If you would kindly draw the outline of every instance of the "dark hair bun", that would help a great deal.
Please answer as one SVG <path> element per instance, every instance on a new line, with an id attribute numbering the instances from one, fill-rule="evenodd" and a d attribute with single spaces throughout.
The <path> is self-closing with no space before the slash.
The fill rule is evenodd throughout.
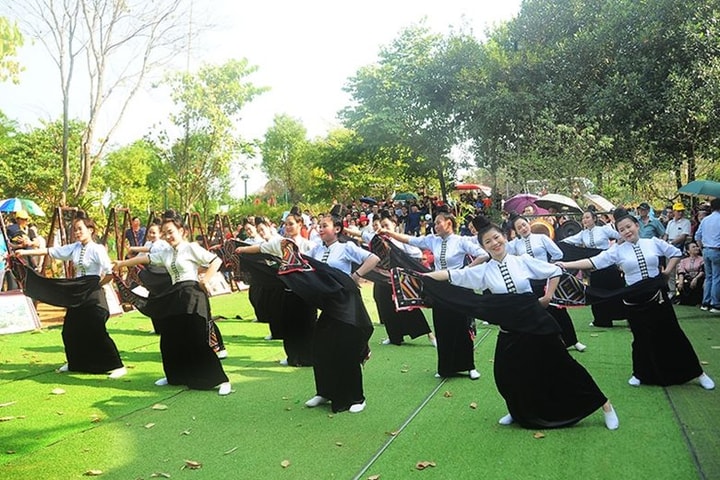
<path id="1" fill-rule="evenodd" d="M 162 216 L 163 219 L 174 219 L 178 216 L 176 211 L 172 209 L 169 209 L 165 211 Z"/>
<path id="2" fill-rule="evenodd" d="M 513 225 L 517 219 L 521 218 L 525 218 L 523 217 L 515 211 L 512 211 L 509 216 L 508 219 L 511 225 Z"/>
<path id="3" fill-rule="evenodd" d="M 334 217 L 344 217 L 346 213 L 346 207 L 343 205 L 338 203 L 338 204 L 333 205 L 330 211 L 330 215 Z"/>
<path id="4" fill-rule="evenodd" d="M 385 209 L 383 209 L 380 213 L 380 218 L 383 219 L 390 219 L 392 220 L 393 215 L 389 210 Z"/>
<path id="5" fill-rule="evenodd" d="M 256 226 L 260 224 L 267 224 L 264 217 L 260 216 L 256 216 L 254 219 L 254 223 Z"/>
<path id="6" fill-rule="evenodd" d="M 621 218 L 625 217 L 629 215 L 629 213 L 626 209 L 622 207 L 619 207 L 615 209 L 613 213 L 613 217 L 617 220 Z"/>
<path id="7" fill-rule="evenodd" d="M 486 216 L 482 215 L 476 215 L 472 220 L 472 224 L 477 231 L 479 232 L 484 229 L 491 225 L 491 222 Z"/>
<path id="8" fill-rule="evenodd" d="M 586 207 L 586 211 L 594 213 L 598 212 L 597 211 L 597 209 L 595 205 L 591 204 Z"/>
<path id="9" fill-rule="evenodd" d="M 75 214 L 75 219 L 86 219 L 88 218 L 87 213 L 83 210 L 77 210 Z"/>

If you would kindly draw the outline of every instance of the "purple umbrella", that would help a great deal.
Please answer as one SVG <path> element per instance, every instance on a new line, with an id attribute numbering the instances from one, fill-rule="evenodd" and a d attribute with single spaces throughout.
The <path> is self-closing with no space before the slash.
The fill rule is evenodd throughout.
<path id="1" fill-rule="evenodd" d="M 529 194 L 518 194 L 506 200 L 503 207 L 504 210 L 510 213 L 514 211 L 520 215 L 528 205 L 533 205 L 537 209 L 534 203 L 539 197 L 535 195 Z"/>

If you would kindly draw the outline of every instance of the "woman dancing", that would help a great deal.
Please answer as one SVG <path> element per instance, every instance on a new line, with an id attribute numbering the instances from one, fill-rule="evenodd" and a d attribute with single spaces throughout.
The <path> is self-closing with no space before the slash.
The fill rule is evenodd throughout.
<path id="1" fill-rule="evenodd" d="M 703 370 L 692 346 L 679 324 L 673 306 L 668 297 L 666 276 L 675 268 L 681 255 L 680 250 L 659 238 L 639 239 L 639 223 L 637 218 L 618 208 L 614 215 L 617 230 L 625 241 L 591 258 L 556 264 L 564 268 L 599 269 L 616 266 L 623 270 L 627 284 L 630 288 L 624 292 L 623 301 L 626 305 L 629 325 L 633 335 L 632 350 L 633 371 L 628 383 L 633 386 L 644 384 L 667 386 L 685 383 L 696 378 L 702 387 L 709 390 L 714 388 L 714 382 Z M 667 259 L 665 268 L 661 270 L 659 256 Z"/>
<path id="2" fill-rule="evenodd" d="M 146 256 L 139 256 L 126 260 L 114 262 L 114 269 L 119 272 L 122 268 L 143 264 L 163 265 L 171 275 L 172 287 L 158 295 L 148 299 L 147 311 L 160 323 L 160 348 L 165 376 L 154 383 L 159 386 L 168 385 L 185 385 L 192 389 L 208 390 L 219 386 L 219 395 L 231 394 L 231 385 L 216 354 L 208 341 L 212 331 L 212 319 L 206 284 L 219 269 L 221 261 L 217 256 L 203 248 L 195 242 L 190 243 L 185 238 L 186 228 L 181 218 L 171 211 L 166 213 L 162 221 L 162 232 L 165 240 L 171 248 L 153 250 Z M 199 267 L 208 268 L 201 281 L 198 276 Z"/>
<path id="3" fill-rule="evenodd" d="M 509 254 L 516 255 L 527 254 L 542 261 L 555 262 L 563 258 L 563 253 L 548 235 L 532 233 L 530 224 L 526 218 L 516 214 L 511 214 L 510 219 L 511 225 L 516 233 L 515 239 L 509 242 L 507 248 Z M 568 348 L 574 348 L 582 353 L 587 347 L 578 340 L 574 326 L 566 308 L 549 305 L 548 311 L 558 323 L 562 330 L 562 337 L 565 344 Z M 531 281 L 532 290 L 539 298 L 545 295 L 546 283 L 543 279 L 538 281 Z"/>
<path id="4" fill-rule="evenodd" d="M 94 242 L 93 236 L 97 229 L 94 221 L 80 213 L 72 222 L 76 242 L 64 246 L 35 249 L 23 249 L 15 251 L 17 256 L 40 255 L 48 255 L 55 260 L 72 261 L 76 280 L 43 279 L 42 283 L 55 282 L 58 288 L 54 293 L 58 296 L 63 296 L 64 288 L 78 288 L 83 291 L 83 300 L 78 304 L 71 306 L 62 303 L 65 299 L 59 298 L 57 303 L 50 300 L 41 300 L 54 305 L 67 306 L 62 332 L 62 337 L 65 348 L 67 363 L 58 368 L 59 372 L 74 371 L 88 373 L 102 373 L 109 372 L 109 378 L 119 378 L 128 373 L 122 362 L 115 344 L 106 330 L 106 323 L 109 317 L 109 311 L 102 286 L 112 280 L 111 271 L 112 265 L 105 247 Z M 35 299 L 31 286 L 26 293 Z"/>
<path id="5" fill-rule="evenodd" d="M 478 295 L 470 302 L 489 315 L 480 317 L 500 326 L 495 352 L 494 371 L 496 386 L 505 400 L 509 413 L 499 420 L 500 424 L 507 425 L 516 422 L 525 428 L 555 428 L 573 425 L 599 409 L 603 410 L 606 427 L 613 430 L 619 427 L 618 418 L 609 400 L 605 397 L 588 372 L 570 356 L 560 336 L 558 326 L 546 310 L 562 273 L 558 267 L 525 254 L 518 256 L 508 255 L 507 240 L 501 229 L 481 216 L 475 223 L 482 246 L 490 255 L 492 259 L 484 264 L 460 270 L 443 270 L 426 274 L 430 278 L 473 290 L 490 290 L 491 295 Z M 530 279 L 547 281 L 548 285 L 544 295 L 537 300 L 530 283 Z M 453 295 L 441 295 L 446 298 Z"/>
<path id="6" fill-rule="evenodd" d="M 470 380 L 477 380 L 481 374 L 475 368 L 472 324 L 473 319 L 465 315 L 459 315 L 457 311 L 447 310 L 433 305 L 433 326 L 436 336 L 438 360 L 436 377 L 449 377 L 467 370 Z M 423 249 L 432 250 L 436 270 L 447 269 L 454 270 L 463 268 L 467 255 L 475 258 L 474 264 L 488 259 L 487 253 L 469 238 L 455 234 L 456 221 L 454 216 L 446 212 L 439 212 L 435 219 L 435 233 L 421 237 L 410 236 L 398 233 L 391 229 L 382 229 L 378 232 L 401 242 Z"/>

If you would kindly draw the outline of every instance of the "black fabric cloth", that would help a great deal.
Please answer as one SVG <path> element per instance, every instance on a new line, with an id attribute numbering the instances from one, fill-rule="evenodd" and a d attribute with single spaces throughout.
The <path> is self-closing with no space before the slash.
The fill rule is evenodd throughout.
<path id="1" fill-rule="evenodd" d="M 392 344 L 399 345 L 402 343 L 404 336 L 409 336 L 413 339 L 431 333 L 430 328 L 421 309 L 407 310 L 396 311 L 392 296 L 392 287 L 387 283 L 376 282 L 373 286 L 373 297 L 376 304 L 381 323 L 384 325 L 389 339 Z"/>
<path id="2" fill-rule="evenodd" d="M 435 305 L 432 308 L 433 326 L 436 337 L 438 358 L 437 365 L 437 373 L 443 377 L 450 377 L 460 372 L 467 371 L 475 369 L 474 358 L 474 333 L 472 329 L 473 317 L 457 310 Z"/>
<path id="3" fill-rule="evenodd" d="M 220 361 L 211 346 L 210 338 L 214 327 L 208 297 L 196 281 L 184 281 L 177 283 L 158 296 L 149 298 L 147 308 L 149 315 L 157 320 L 160 328 L 160 347 L 165 374 L 169 384 L 176 385 L 185 385 L 192 389 L 206 390 L 228 381 Z"/>
<path id="4" fill-rule="evenodd" d="M 558 428 L 573 425 L 599 409 L 607 400 L 589 373 L 568 353 L 564 344 L 558 334 L 536 335 L 525 333 L 499 332 L 496 346 L 494 362 L 494 374 L 496 386 L 506 403 L 508 411 L 516 423 L 525 428 Z M 516 316 L 517 312 L 511 307 L 506 314 Z M 505 295 L 491 295 L 488 297 L 501 297 Z"/>
<path id="5" fill-rule="evenodd" d="M 598 327 L 613 327 L 613 320 L 622 320 L 627 318 L 627 313 L 624 305 L 620 299 L 614 299 L 603 304 L 602 306 L 592 305 L 591 308 L 593 315 L 593 324 Z M 590 286 L 606 290 L 614 290 L 622 288 L 626 285 L 621 272 L 616 266 L 611 266 L 604 269 L 595 270 L 590 273 L 589 280 Z M 601 253 L 603 250 L 595 248 L 589 248 L 579 247 L 559 241 L 558 245 L 563 253 L 563 261 L 572 261 L 590 258 Z"/>
<path id="6" fill-rule="evenodd" d="M 680 305 L 697 306 L 702 303 L 704 283 L 704 278 L 699 279 L 694 289 L 690 285 L 692 279 L 688 278 L 684 278 L 683 287 L 679 292 L 678 299 Z"/>
<path id="7" fill-rule="evenodd" d="M 58 307 L 73 308 L 86 304 L 94 293 L 99 288 L 100 276 L 91 275 L 70 279 L 49 278 L 38 275 L 31 267 L 24 263 L 21 265 L 23 281 L 23 290 L 27 296 L 37 301 Z"/>
<path id="8" fill-rule="evenodd" d="M 438 307 L 469 315 L 499 326 L 505 331 L 521 332 L 533 334 L 549 334 L 560 333 L 561 329 L 552 316 L 542 307 L 533 293 L 495 295 L 491 294 L 483 295 L 476 294 L 473 290 L 468 289 L 426 277 L 421 277 L 423 281 L 423 293 L 434 308 Z M 509 307 L 513 309 L 513 315 L 507 315 Z"/>

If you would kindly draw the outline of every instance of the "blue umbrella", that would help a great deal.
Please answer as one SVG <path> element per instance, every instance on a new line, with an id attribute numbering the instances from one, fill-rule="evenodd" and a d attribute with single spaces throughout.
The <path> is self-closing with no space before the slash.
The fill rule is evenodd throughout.
<path id="1" fill-rule="evenodd" d="M 27 211 L 30 215 L 41 216 L 45 216 L 45 212 L 33 201 L 28 199 L 13 197 L 0 201 L 0 212 L 18 212 L 22 210 Z"/>
<path id="2" fill-rule="evenodd" d="M 690 182 L 679 189 L 678 193 L 694 196 L 706 196 L 720 198 L 720 182 L 708 180 L 696 180 Z"/>
<path id="3" fill-rule="evenodd" d="M 403 193 L 398 193 L 394 195 L 393 200 L 397 201 L 401 201 L 418 200 L 418 196 L 416 194 L 408 192 L 401 192 Z"/>
<path id="4" fill-rule="evenodd" d="M 377 204 L 377 202 L 374 198 L 370 197 L 361 197 L 360 200 L 360 202 L 365 203 L 372 205 Z"/>

